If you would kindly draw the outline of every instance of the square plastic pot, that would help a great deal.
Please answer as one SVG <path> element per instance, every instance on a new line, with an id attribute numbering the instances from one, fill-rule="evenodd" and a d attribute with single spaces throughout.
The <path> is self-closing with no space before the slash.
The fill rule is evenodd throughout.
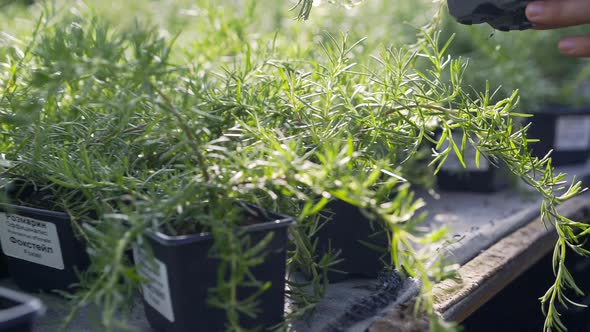
<path id="1" fill-rule="evenodd" d="M 177 332 L 210 331 L 224 331 L 226 320 L 225 311 L 207 305 L 209 289 L 216 287 L 219 262 L 208 255 L 213 245 L 213 239 L 211 233 L 205 233 L 183 236 L 168 236 L 159 232 L 148 231 L 145 235 L 154 257 L 153 262 L 145 256 L 144 250 L 136 246 L 134 253 L 136 262 L 147 262 L 139 266 L 140 275 L 151 281 L 142 285 L 144 305 L 147 318 L 152 327 L 158 331 Z M 263 282 L 270 282 L 271 286 L 259 297 L 260 313 L 256 319 L 246 318 L 240 321 L 244 328 L 264 327 L 268 328 L 281 323 L 283 319 L 284 311 L 286 268 L 286 251 L 288 240 L 288 227 L 294 222 L 292 218 L 265 212 L 256 208 L 263 215 L 268 218 L 257 224 L 246 226 L 242 228 L 251 238 L 253 245 L 263 239 L 269 232 L 273 232 L 273 238 L 266 249 L 268 253 L 263 263 L 251 269 L 256 279 Z M 253 294 L 253 289 L 239 288 L 237 293 L 241 299 Z"/>
<path id="2" fill-rule="evenodd" d="M 542 158 L 551 150 L 553 150 L 552 155 L 553 165 L 558 166 L 562 165 L 583 164 L 587 160 L 590 155 L 590 109 L 578 109 L 562 106 L 557 106 L 553 107 L 548 107 L 534 114 L 534 117 L 527 119 L 531 124 L 527 137 L 531 138 L 540 139 L 540 142 L 530 144 L 531 148 L 535 156 Z"/>
<path id="3" fill-rule="evenodd" d="M 438 173 L 436 178 L 437 182 L 437 187 L 442 190 L 449 191 L 462 191 L 488 193 L 500 191 L 506 189 L 510 184 L 508 175 L 501 170 L 493 166 L 489 169 L 482 171 L 477 171 L 465 169 L 453 171 L 442 170 Z"/>
<path id="4" fill-rule="evenodd" d="M 454 151 L 450 152 L 436 177 L 437 187 L 442 190 L 449 191 L 458 191 L 479 192 L 486 193 L 499 191 L 507 188 L 510 185 L 509 176 L 506 171 L 493 164 L 482 155 L 479 159 L 479 165 L 476 164 L 476 149 L 471 145 L 467 145 L 463 152 L 463 158 L 465 165 L 461 164 Z M 458 145 L 462 140 L 462 133 L 454 132 L 453 139 Z M 448 143 L 444 143 L 439 152 L 442 152 L 448 148 Z M 437 131 L 435 136 L 440 137 L 441 132 Z"/>
<path id="5" fill-rule="evenodd" d="M 38 291 L 48 292 L 53 290 L 70 291 L 72 284 L 79 282 L 78 272 L 86 269 L 89 264 L 89 259 L 83 243 L 75 236 L 69 215 L 65 213 L 7 204 L 0 204 L 0 243 L 5 257 L 9 272 L 15 283 L 22 289 L 33 292 Z"/>
<path id="6" fill-rule="evenodd" d="M 333 266 L 334 271 L 328 273 L 329 282 L 334 283 L 357 278 L 375 278 L 383 270 L 390 258 L 388 249 L 389 243 L 386 233 L 378 223 L 370 221 L 359 208 L 340 200 L 336 200 L 327 204 L 322 212 L 328 219 L 323 221 L 315 235 L 318 241 L 316 252 L 321 256 L 330 251 L 339 253 L 337 259 L 343 260 Z M 376 249 L 382 247 L 382 252 Z"/>
<path id="7" fill-rule="evenodd" d="M 3 253 L 0 252 L 0 279 L 7 278 L 9 275 L 6 259 L 3 254 Z"/>
<path id="8" fill-rule="evenodd" d="M 45 312 L 45 308 L 41 301 L 34 297 L 8 289 L 0 287 L 0 332 L 25 332 L 32 331 L 34 321 Z"/>

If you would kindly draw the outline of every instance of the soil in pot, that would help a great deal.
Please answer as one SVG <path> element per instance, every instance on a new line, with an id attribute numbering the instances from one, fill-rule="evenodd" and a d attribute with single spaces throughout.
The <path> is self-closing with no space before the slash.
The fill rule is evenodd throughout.
<path id="1" fill-rule="evenodd" d="M 540 139 L 540 142 L 532 143 L 530 145 L 535 156 L 541 158 L 545 156 L 549 151 L 553 150 L 552 155 L 553 165 L 557 166 L 584 163 L 590 155 L 590 109 L 575 109 L 570 107 L 560 106 L 548 107 L 534 114 L 534 117 L 530 119 L 531 126 L 526 137 Z"/>
<path id="2" fill-rule="evenodd" d="M 72 228 L 70 216 L 66 213 L 6 204 L 0 204 L 0 242 L 6 259 L 9 272 L 17 285 L 21 288 L 28 291 L 46 291 L 59 290 L 66 291 L 71 290 L 71 286 L 79 281 L 78 272 L 85 270 L 90 262 L 82 242 L 77 239 Z"/>
<path id="3" fill-rule="evenodd" d="M 315 235 L 318 240 L 317 254 L 321 256 L 330 251 L 339 253 L 337 258 L 342 260 L 333 267 L 336 271 L 330 271 L 328 275 L 329 281 L 333 283 L 356 278 L 376 278 L 390 260 L 388 248 L 389 244 L 387 236 L 380 225 L 376 222 L 372 222 L 363 214 L 359 208 L 340 200 L 336 200 L 327 204 L 322 213 L 326 218 Z"/>
<path id="4" fill-rule="evenodd" d="M 207 305 L 208 291 L 217 285 L 218 261 L 208 255 L 214 243 L 210 233 L 180 236 L 170 236 L 157 232 L 146 232 L 146 238 L 154 257 L 152 265 L 142 249 L 138 247 L 134 248 L 135 262 L 145 262 L 139 266 L 140 275 L 151 281 L 142 285 L 146 315 L 152 327 L 159 331 L 189 332 L 196 331 L 224 331 L 226 320 L 225 311 Z M 288 226 L 293 223 L 293 218 L 268 213 L 265 220 L 260 223 L 243 227 L 244 231 L 251 237 L 252 243 L 257 243 L 269 233 L 273 232 L 273 238 L 266 249 L 268 253 L 264 262 L 251 270 L 257 280 L 271 283 L 271 287 L 259 297 L 260 313 L 256 319 L 246 318 L 240 321 L 243 327 L 248 328 L 262 327 L 268 328 L 283 322 L 285 291 L 287 234 Z M 254 288 L 239 288 L 238 297 L 245 298 L 253 294 Z"/>
<path id="5" fill-rule="evenodd" d="M 41 301 L 36 298 L 4 288 L 0 288 L 0 332 L 23 332 L 32 331 L 33 324 L 36 318 L 44 313 L 45 309 Z"/>

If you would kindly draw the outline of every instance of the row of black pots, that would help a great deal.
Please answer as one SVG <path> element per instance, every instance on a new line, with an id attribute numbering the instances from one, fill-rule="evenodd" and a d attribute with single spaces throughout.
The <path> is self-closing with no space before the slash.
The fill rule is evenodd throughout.
<path id="1" fill-rule="evenodd" d="M 153 282 L 143 284 L 144 303 L 147 319 L 157 331 L 193 331 L 197 329 L 205 331 L 220 331 L 224 329 L 225 314 L 222 310 L 209 307 L 205 301 L 209 290 L 217 284 L 217 262 L 208 255 L 213 243 L 211 233 L 171 237 L 159 232 L 149 231 L 146 236 L 154 256 L 154 262 L 148 262 L 139 246 L 134 248 L 135 262 L 143 262 L 139 266 L 140 273 Z M 64 213 L 13 205 L 0 204 L 0 240 L 9 273 L 19 288 L 29 291 L 72 291 L 72 285 L 78 281 L 79 272 L 84 270 L 90 263 L 83 244 L 74 234 L 69 216 Z M 243 325 L 253 328 L 259 325 L 272 326 L 279 324 L 283 318 L 285 291 L 287 229 L 293 222 L 292 218 L 266 212 L 251 206 L 248 212 L 257 212 L 257 217 L 265 216 L 262 222 L 242 228 L 256 243 L 270 232 L 274 233 L 264 263 L 253 268 L 252 272 L 258 280 L 271 282 L 271 287 L 260 296 L 262 317 L 243 321 Z M 239 297 L 252 295 L 252 289 L 239 289 Z M 159 267 L 154 271 L 153 266 Z"/>
<path id="2" fill-rule="evenodd" d="M 211 234 L 207 233 L 183 236 L 168 236 L 160 232 L 148 231 L 145 235 L 154 259 L 146 259 L 143 247 L 137 245 L 134 249 L 134 261 L 138 263 L 140 274 L 152 282 L 142 284 L 146 317 L 157 331 L 194 331 L 197 326 L 199 330 L 208 331 L 224 330 L 225 314 L 222 310 L 209 307 L 205 301 L 194 299 L 206 299 L 208 291 L 217 284 L 217 262 L 208 255 L 213 242 Z M 10 273 L 19 287 L 31 291 L 71 290 L 71 286 L 78 280 L 78 273 L 88 266 L 88 258 L 83 244 L 75 237 L 68 214 L 5 204 L 0 206 L 0 226 L 2 247 Z M 341 201 L 333 201 L 325 208 L 333 214 L 316 235 L 319 239 L 319 252 L 326 252 L 329 247 L 340 252 L 339 257 L 342 261 L 334 268 L 345 272 L 334 272 L 329 275 L 331 283 L 353 278 L 375 278 L 389 260 L 388 256 L 369 247 L 365 243 L 371 243 L 373 247 L 387 248 L 387 238 L 380 225 L 374 225 L 355 207 Z M 273 235 L 264 263 L 255 267 L 252 271 L 258 281 L 271 281 L 271 287 L 260 297 L 262 319 L 248 319 L 241 322 L 245 327 L 272 326 L 282 323 L 285 293 L 286 255 L 288 228 L 293 222 L 293 218 L 266 212 L 254 206 L 248 210 L 266 218 L 259 223 L 242 228 L 255 243 L 272 231 Z M 239 297 L 251 296 L 252 289 L 239 289 Z"/>
<path id="3" fill-rule="evenodd" d="M 552 163 L 555 166 L 582 164 L 586 162 L 590 156 L 590 110 L 562 106 L 560 107 L 549 107 L 538 112 L 531 118 L 527 137 L 541 140 L 530 144 L 531 149 L 534 156 L 541 158 L 551 151 Z M 493 192 L 505 189 L 509 184 L 509 177 L 506 171 L 496 165 L 492 165 L 482 157 L 478 169 L 473 162 L 475 151 L 468 148 L 465 152 L 466 169 L 462 167 L 454 155 L 449 156 L 448 165 L 443 166 L 437 177 L 437 185 L 439 189 L 450 191 Z"/>

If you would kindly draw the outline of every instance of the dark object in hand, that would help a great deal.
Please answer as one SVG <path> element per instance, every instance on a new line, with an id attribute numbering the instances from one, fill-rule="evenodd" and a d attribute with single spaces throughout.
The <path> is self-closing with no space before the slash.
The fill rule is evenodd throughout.
<path id="1" fill-rule="evenodd" d="M 530 0 L 447 0 L 450 14 L 456 18 L 458 22 L 469 25 L 474 24 L 487 23 L 496 29 L 501 31 L 520 30 L 528 29 L 532 27 L 532 23 L 526 18 L 525 11 L 526 6 Z"/>

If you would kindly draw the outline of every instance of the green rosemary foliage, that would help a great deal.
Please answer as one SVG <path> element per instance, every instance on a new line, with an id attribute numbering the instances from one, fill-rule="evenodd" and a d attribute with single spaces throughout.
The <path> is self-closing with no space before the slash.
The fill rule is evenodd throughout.
<path id="1" fill-rule="evenodd" d="M 327 288 L 327 273 L 339 259 L 335 252 L 320 256 L 312 239 L 319 225 L 321 211 L 330 200 L 341 200 L 361 208 L 367 216 L 387 231 L 392 261 L 389 267 L 419 280 L 422 286 L 417 308 L 429 315 L 432 330 L 453 329 L 437 319 L 432 292 L 433 285 L 453 273 L 435 249 L 444 238 L 445 230 L 423 230 L 423 202 L 412 193 L 412 184 L 425 183 L 452 153 L 463 162 L 463 152 L 469 144 L 477 149 L 476 159 L 485 158 L 496 164 L 503 164 L 543 196 L 542 214 L 560 235 L 555 254 L 556 282 L 543 299 L 547 306 L 547 329 L 562 327 L 555 309 L 556 301 L 566 301 L 562 290 L 575 287 L 564 264 L 564 249 L 569 246 L 586 255 L 578 246 L 588 233 L 588 227 L 559 215 L 556 206 L 583 191 L 579 182 L 565 188 L 564 174 L 554 174 L 550 158 L 537 159 L 530 155 L 525 129 L 516 125 L 518 96 L 514 93 L 496 102 L 489 85 L 476 93 L 467 93 L 463 84 L 466 64 L 447 55 L 450 41 L 440 40 L 435 23 L 420 31 L 416 44 L 395 48 L 403 38 L 389 41 L 381 35 L 373 42 L 369 28 L 340 36 L 335 33 L 316 34 L 317 26 L 307 29 L 278 15 L 257 31 L 261 8 L 256 0 L 240 4 L 240 15 L 216 2 L 202 0 L 183 11 L 199 18 L 174 21 L 193 34 L 177 34 L 179 26 L 163 23 L 164 34 L 178 39 L 161 37 L 162 30 L 134 23 L 121 30 L 91 10 L 76 8 L 75 15 L 51 16 L 53 21 L 41 20 L 25 51 L 7 55 L 1 82 L 2 153 L 11 164 L 1 178 L 21 180 L 48 193 L 54 208 L 68 211 L 76 222 L 78 232 L 87 244 L 93 263 L 81 280 L 81 291 L 72 297 L 73 315 L 90 302 L 102 305 L 101 323 L 109 330 L 120 326 L 119 309 L 128 306 L 141 280 L 125 254 L 147 228 L 174 235 L 210 231 L 216 240 L 212 253 L 222 260 L 218 287 L 212 292 L 208 302 L 227 311 L 227 330 L 239 331 L 241 318 L 258 314 L 256 296 L 239 300 L 236 294 L 239 287 L 250 287 L 263 292 L 268 286 L 252 277 L 249 270 L 260 263 L 266 240 L 257 246 L 235 229 L 242 225 L 231 203 L 243 200 L 296 216 L 289 262 L 291 271 L 301 270 L 311 278 L 303 282 L 294 279 L 290 284 L 292 300 L 299 306 L 290 319 L 312 310 Z M 302 1 L 304 17 L 312 2 Z M 424 150 L 432 150 L 433 155 L 424 162 Z M 26 114 L 23 121 L 5 121 Z M 443 134 L 436 139 L 434 133 L 438 128 Z M 459 133 L 461 141 L 452 140 Z"/>
<path id="2" fill-rule="evenodd" d="M 484 157 L 496 164 L 500 162 L 505 163 L 508 169 L 539 192 L 543 198 L 541 213 L 545 221 L 555 226 L 559 239 L 556 244 L 553 263 L 556 276 L 555 283 L 541 299 L 546 316 L 545 330 L 565 330 L 565 325 L 560 319 L 556 306 L 558 302 L 564 305 L 571 304 L 578 305 L 564 295 L 564 289 L 573 289 L 578 295 L 581 293 L 564 264 L 566 248 L 570 247 L 578 254 L 588 257 L 588 252 L 580 246 L 588 232 L 589 225 L 571 220 L 559 214 L 555 208 L 564 201 L 584 191 L 580 182 L 574 181 L 569 186 L 564 182 L 566 174 L 554 174 L 549 156 L 541 159 L 533 158 L 528 151 L 528 142 L 526 138 L 526 128 L 519 128 L 513 122 L 513 117 L 521 116 L 514 111 L 517 101 L 515 93 L 502 94 L 507 99 L 492 103 L 492 94 L 487 83 L 483 91 L 470 97 L 460 85 L 463 77 L 461 61 L 446 59 L 434 48 L 430 50 L 422 48 L 423 55 L 438 68 L 442 64 L 452 67 L 446 79 L 452 83 L 446 92 L 451 95 L 446 98 L 440 95 L 433 99 L 449 106 L 440 108 L 440 104 L 422 106 L 438 113 L 438 120 L 443 130 L 443 136 L 435 143 L 439 149 L 448 140 L 448 149 L 435 155 L 432 165 L 442 165 L 449 153 L 454 153 L 463 164 L 462 153 L 466 143 L 474 144 L 478 150 L 476 159 Z M 489 55 L 501 54 L 505 57 L 499 60 L 508 66 L 514 64 L 513 58 L 526 53 L 521 52 L 523 46 L 527 52 L 535 49 L 525 47 L 530 43 L 513 43 L 519 50 L 515 51 L 503 45 L 495 50 L 489 50 L 490 41 L 480 37 L 477 50 Z M 431 79 L 440 80 L 440 69 L 435 72 L 419 73 L 420 78 L 428 82 Z M 521 82 L 527 86 L 526 90 L 546 91 L 531 83 L 538 80 L 527 79 Z M 460 143 L 452 141 L 452 130 L 462 132 L 463 139 Z M 303 18 L 308 16 L 311 2 L 307 2 L 307 7 L 302 7 Z M 424 36 L 427 45 L 433 45 L 434 40 L 427 32 Z M 533 71 L 543 66 L 526 65 L 527 71 Z M 527 105 L 533 105 L 535 97 L 527 96 Z M 514 78 L 521 74 L 523 70 L 512 70 Z M 408 110 L 408 107 L 398 106 L 395 111 Z M 472 71 L 468 71 L 469 76 L 478 72 L 477 67 Z M 568 96 L 574 90 L 570 89 L 563 92 Z M 528 62 L 533 56 L 524 55 Z M 584 77 L 577 77 L 576 84 Z M 417 102 L 413 107 L 421 108 Z M 449 46 L 445 44 L 441 49 L 445 49 Z M 472 32 L 478 28 L 470 28 Z M 548 39 L 541 36 L 542 41 Z M 432 140 L 430 136 L 425 139 Z"/>
<path id="3" fill-rule="evenodd" d="M 314 0 L 299 0 L 292 9 L 299 8 L 298 18 L 301 19 L 306 20 L 308 19 L 314 5 Z M 346 8 L 349 8 L 356 5 L 360 4 L 363 0 L 358 1 L 352 0 L 342 0 L 336 1 L 332 0 L 328 0 L 327 2 L 340 5 Z M 320 2 L 322 1 L 318 1 L 318 3 Z"/>

